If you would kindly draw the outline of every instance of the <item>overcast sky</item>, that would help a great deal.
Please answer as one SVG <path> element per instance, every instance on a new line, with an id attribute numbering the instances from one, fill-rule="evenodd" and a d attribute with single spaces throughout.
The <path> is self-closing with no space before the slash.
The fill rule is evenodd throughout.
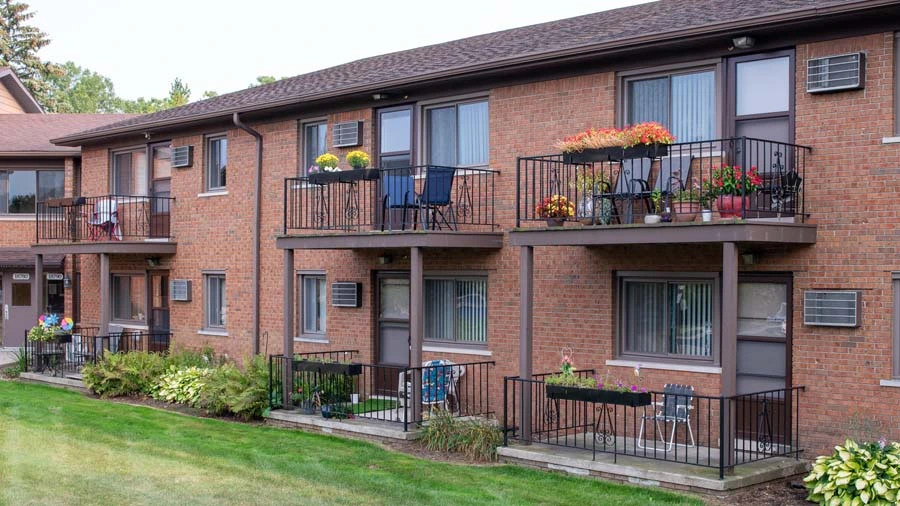
<path id="1" fill-rule="evenodd" d="M 190 87 L 194 101 L 207 89 L 223 93 L 244 88 L 262 74 L 285 78 L 365 57 L 491 32 L 636 4 L 643 0 L 568 0 L 564 1 L 530 0 L 453 0 L 449 1 L 395 0 L 281 0 L 25 0 L 37 14 L 32 22 L 49 35 L 53 42 L 40 53 L 44 59 L 57 62 L 71 61 L 112 78 L 118 95 L 127 98 L 165 96 L 171 81 L 180 76 Z"/>

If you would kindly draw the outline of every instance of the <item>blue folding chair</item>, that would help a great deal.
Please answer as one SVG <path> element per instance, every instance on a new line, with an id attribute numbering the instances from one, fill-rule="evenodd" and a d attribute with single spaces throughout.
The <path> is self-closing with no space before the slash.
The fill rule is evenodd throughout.
<path id="1" fill-rule="evenodd" d="M 388 230 L 393 230 L 393 212 L 390 211 L 402 209 L 402 220 L 401 229 L 404 230 L 407 222 L 407 209 L 416 207 L 416 197 L 414 191 L 414 180 L 412 175 L 383 174 L 380 181 L 382 200 L 382 209 L 381 230 L 384 231 L 386 222 L 388 226 Z"/>
<path id="2" fill-rule="evenodd" d="M 435 230 L 440 227 L 439 218 L 448 229 L 456 230 L 456 214 L 453 206 L 452 195 L 453 181 L 456 169 L 451 167 L 428 166 L 426 174 L 425 182 L 422 194 L 418 196 L 418 205 L 421 216 L 423 228 Z"/>

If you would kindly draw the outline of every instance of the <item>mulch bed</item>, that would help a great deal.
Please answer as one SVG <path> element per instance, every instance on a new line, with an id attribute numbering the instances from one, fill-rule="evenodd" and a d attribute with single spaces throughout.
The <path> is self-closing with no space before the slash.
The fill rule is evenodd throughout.
<path id="1" fill-rule="evenodd" d="M 775 481 L 745 489 L 723 498 L 704 498 L 709 506 L 730 506 L 734 505 L 749 506 L 810 506 L 814 503 L 806 501 L 807 491 L 802 485 L 802 476 Z"/>

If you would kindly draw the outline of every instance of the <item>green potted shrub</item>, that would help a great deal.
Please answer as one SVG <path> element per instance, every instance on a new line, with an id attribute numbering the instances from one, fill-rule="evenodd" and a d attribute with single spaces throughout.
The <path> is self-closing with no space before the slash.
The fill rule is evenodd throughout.
<path id="1" fill-rule="evenodd" d="M 702 194 L 698 185 L 691 185 L 691 186 L 677 190 L 672 195 L 672 208 L 674 212 L 675 221 L 686 222 L 690 222 L 695 220 L 697 215 L 701 210 L 701 204 L 704 200 Z"/>
<path id="2" fill-rule="evenodd" d="M 663 198 L 662 193 L 659 189 L 654 189 L 651 193 L 650 200 L 651 198 L 652 209 L 648 210 L 648 214 L 645 215 L 643 219 L 645 224 L 659 224 L 662 220 L 662 214 L 661 216 Z"/>

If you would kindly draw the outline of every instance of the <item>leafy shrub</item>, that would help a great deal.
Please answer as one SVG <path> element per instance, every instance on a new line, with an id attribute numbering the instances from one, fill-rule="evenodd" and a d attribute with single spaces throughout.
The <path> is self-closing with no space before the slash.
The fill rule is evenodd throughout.
<path id="1" fill-rule="evenodd" d="M 103 359 L 93 364 L 87 364 L 82 368 L 83 381 L 87 388 L 102 397 L 113 397 L 140 394 L 152 395 L 157 387 L 159 378 L 166 370 L 165 358 L 159 354 L 144 352 L 130 352 L 106 354 Z"/>
<path id="2" fill-rule="evenodd" d="M 22 350 L 21 348 L 14 352 L 15 363 L 3 369 L 2 374 L 7 377 L 12 378 L 18 378 L 22 372 L 25 372 L 27 363 L 26 362 L 26 355 L 23 348 Z"/>
<path id="3" fill-rule="evenodd" d="M 420 441 L 429 451 L 454 452 L 462 453 L 471 460 L 492 461 L 497 459 L 497 448 L 502 442 L 502 432 L 494 422 L 482 419 L 462 420 L 453 417 L 452 413 L 445 410 L 438 410 L 431 416 L 420 437 Z"/>
<path id="4" fill-rule="evenodd" d="M 158 379 L 158 386 L 153 395 L 156 399 L 174 403 L 184 404 L 195 407 L 199 404 L 201 393 L 212 370 L 207 368 L 195 367 L 188 367 L 181 370 L 173 366 Z"/>
<path id="5" fill-rule="evenodd" d="M 200 351 L 184 349 L 180 349 L 170 352 L 166 357 L 166 361 L 167 369 L 173 368 L 177 369 L 200 368 L 210 368 L 215 367 L 221 364 L 220 360 L 216 358 L 214 351 L 209 347 L 205 347 Z"/>
<path id="6" fill-rule="evenodd" d="M 900 443 L 895 442 L 888 444 L 883 441 L 860 445 L 848 439 L 844 446 L 835 446 L 835 452 L 830 456 L 818 456 L 811 472 L 804 480 L 809 491 L 808 500 L 827 506 L 838 505 L 895 505 L 900 495 Z"/>
<path id="7" fill-rule="evenodd" d="M 246 362 L 244 371 L 232 363 L 226 363 L 213 370 L 209 376 L 200 396 L 200 405 L 215 414 L 231 413 L 244 420 L 262 417 L 263 412 L 268 406 L 268 388 L 269 376 L 268 365 L 263 355 L 257 355 Z"/>

